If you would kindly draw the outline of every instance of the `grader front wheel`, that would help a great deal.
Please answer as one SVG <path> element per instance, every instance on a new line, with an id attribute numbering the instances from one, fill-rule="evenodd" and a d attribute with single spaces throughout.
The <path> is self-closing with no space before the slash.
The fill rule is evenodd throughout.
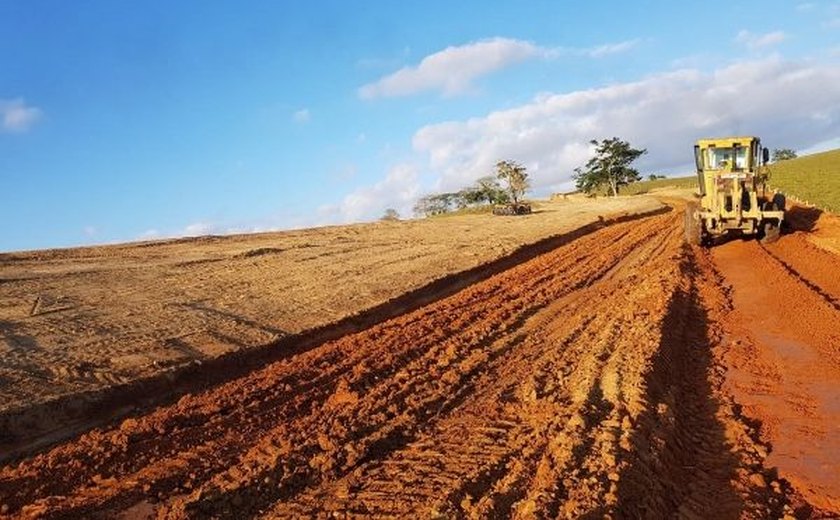
<path id="1" fill-rule="evenodd" d="M 763 222 L 760 237 L 761 242 L 766 243 L 773 243 L 780 239 L 781 231 L 779 222 L 774 219 L 768 219 Z M 776 202 L 772 202 L 765 205 L 767 206 L 764 208 L 768 211 L 777 211 L 779 208 Z"/>

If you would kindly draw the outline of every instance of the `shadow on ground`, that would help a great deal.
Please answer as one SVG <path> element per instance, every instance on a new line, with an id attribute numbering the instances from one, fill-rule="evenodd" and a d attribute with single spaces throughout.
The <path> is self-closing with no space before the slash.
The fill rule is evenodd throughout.
<path id="1" fill-rule="evenodd" d="M 617 510 L 629 518 L 659 518 L 690 517 L 739 518 L 746 507 L 744 501 L 731 482 L 736 479 L 740 461 L 730 450 L 724 427 L 715 415 L 719 407 L 709 380 L 712 358 L 708 316 L 700 301 L 694 281 L 699 274 L 691 256 L 691 250 L 686 245 L 681 262 L 681 270 L 688 283 L 674 293 L 662 326 L 661 341 L 647 378 L 647 408 L 637 419 L 631 440 L 630 466 L 623 471 L 619 481 Z"/>

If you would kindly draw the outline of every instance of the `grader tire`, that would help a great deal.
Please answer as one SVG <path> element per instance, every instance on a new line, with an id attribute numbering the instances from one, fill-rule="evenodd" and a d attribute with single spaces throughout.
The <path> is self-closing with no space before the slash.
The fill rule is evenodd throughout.
<path id="1" fill-rule="evenodd" d="M 684 225 L 685 239 L 688 244 L 693 245 L 701 245 L 702 241 L 702 228 L 700 220 L 697 214 L 697 210 L 698 206 L 696 202 L 690 202 L 686 205 L 685 212 Z"/>
<path id="2" fill-rule="evenodd" d="M 685 207 L 685 239 L 686 243 L 695 246 L 703 245 L 703 224 L 697 214 L 698 204 L 695 202 L 689 202 Z"/>

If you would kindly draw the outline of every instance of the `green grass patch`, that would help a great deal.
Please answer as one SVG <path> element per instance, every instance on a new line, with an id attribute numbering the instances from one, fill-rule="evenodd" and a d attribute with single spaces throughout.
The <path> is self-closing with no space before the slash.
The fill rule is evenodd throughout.
<path id="1" fill-rule="evenodd" d="M 840 213 L 840 149 L 805 156 L 795 159 L 778 162 L 770 165 L 770 176 L 768 185 L 790 196 L 825 210 L 835 213 Z"/>
<path id="2" fill-rule="evenodd" d="M 651 180 L 638 181 L 627 186 L 622 187 L 619 192 L 620 195 L 635 195 L 644 194 L 656 189 L 667 188 L 698 188 L 697 178 L 694 174 L 690 176 Z"/>

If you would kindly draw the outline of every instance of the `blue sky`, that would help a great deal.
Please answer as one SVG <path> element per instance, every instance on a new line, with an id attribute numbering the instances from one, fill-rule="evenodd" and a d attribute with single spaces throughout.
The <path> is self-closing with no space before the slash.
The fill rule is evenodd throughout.
<path id="1" fill-rule="evenodd" d="M 496 159 L 510 158 L 529 166 L 536 196 L 568 188 L 572 169 L 586 161 L 589 139 L 618 135 L 650 150 L 640 166 L 645 173 L 678 173 L 690 167 L 692 141 L 703 135 L 750 133 L 762 135 L 767 145 L 808 151 L 840 145 L 840 2 L 634 2 L 310 2 L 0 1 L 0 228 L 0 252 L 195 234 L 259 231 L 376 219 L 389 206 L 408 217 L 415 199 L 430 191 L 455 189 L 489 173 Z"/>

